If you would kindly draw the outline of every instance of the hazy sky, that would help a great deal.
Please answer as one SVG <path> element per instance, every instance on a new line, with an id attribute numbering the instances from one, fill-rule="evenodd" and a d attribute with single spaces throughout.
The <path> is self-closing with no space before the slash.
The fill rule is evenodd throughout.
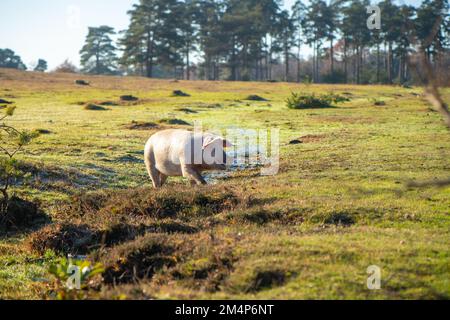
<path id="1" fill-rule="evenodd" d="M 51 70 L 67 58 L 77 65 L 79 64 L 79 51 L 83 44 L 89 26 L 109 25 L 115 27 L 118 31 L 126 28 L 128 24 L 128 16 L 126 12 L 139 0 L 0 0 L 0 48 L 10 48 L 21 56 L 23 61 L 28 65 L 42 58 L 48 61 Z M 421 0 L 399 0 L 398 3 L 420 4 Z M 285 0 L 285 6 L 290 7 L 296 0 Z"/>

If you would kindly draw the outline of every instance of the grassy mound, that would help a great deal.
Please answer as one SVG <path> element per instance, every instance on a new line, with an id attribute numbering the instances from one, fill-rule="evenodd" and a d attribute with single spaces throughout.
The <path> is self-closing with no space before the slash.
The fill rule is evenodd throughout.
<path id="1" fill-rule="evenodd" d="M 94 104 L 87 104 L 84 108 L 85 110 L 92 111 L 105 111 L 109 109 L 105 108 L 102 106 Z"/>
<path id="2" fill-rule="evenodd" d="M 199 112 L 194 110 L 193 110 L 189 108 L 179 108 L 181 109 L 177 109 L 177 111 L 182 112 L 189 114 L 196 114 Z"/>
<path id="3" fill-rule="evenodd" d="M 132 95 L 122 95 L 120 98 L 121 101 L 130 102 L 135 102 L 139 100 L 139 98 Z"/>
<path id="4" fill-rule="evenodd" d="M 88 86 L 91 84 L 87 81 L 83 80 L 75 80 L 75 84 L 77 85 L 84 86 Z"/>
<path id="5" fill-rule="evenodd" d="M 126 125 L 125 128 L 131 130 L 142 130 L 157 129 L 158 127 L 158 125 L 154 123 L 150 122 L 146 122 L 132 121 L 131 124 Z"/>
<path id="6" fill-rule="evenodd" d="M 132 240 L 147 233 L 182 234 L 195 234 L 206 224 L 211 224 L 217 215 L 225 211 L 232 210 L 240 206 L 246 206 L 248 200 L 240 198 L 231 192 L 223 191 L 213 191 L 205 188 L 198 192 L 181 188 L 174 190 L 164 190 L 149 193 L 146 188 L 118 191 L 104 191 L 84 194 L 73 197 L 70 203 L 61 208 L 61 212 L 57 215 L 60 221 L 55 224 L 44 228 L 32 234 L 28 239 L 29 248 L 33 251 L 41 254 L 50 249 L 65 254 L 85 254 L 93 250 L 104 246 L 108 247 L 120 243 Z M 69 225 L 66 221 L 70 221 Z"/>
<path id="7" fill-rule="evenodd" d="M 194 237 L 183 235 L 148 234 L 133 241 L 98 253 L 99 259 L 106 268 L 104 279 L 107 284 L 121 284 L 132 283 L 144 279 L 150 279 L 158 283 L 167 283 L 174 280 L 179 281 L 189 286 L 213 292 L 218 290 L 233 268 L 234 257 L 231 246 L 222 239 L 212 239 L 210 235 L 201 232 Z"/>
<path id="8" fill-rule="evenodd" d="M 258 95 L 251 95 L 247 96 L 244 100 L 253 101 L 265 102 L 269 101 L 269 100 L 262 97 Z"/>
<path id="9" fill-rule="evenodd" d="M 190 94 L 184 92 L 180 90 L 176 90 L 172 92 L 172 97 L 190 97 Z"/>
<path id="10" fill-rule="evenodd" d="M 49 218 L 40 210 L 38 205 L 34 203 L 17 197 L 14 197 L 9 200 L 7 207 L 6 212 L 0 215 L 0 229 L 4 232 L 13 232 L 24 231 L 28 228 L 32 228 L 49 222 Z"/>
<path id="11" fill-rule="evenodd" d="M 191 124 L 183 120 L 179 119 L 163 119 L 159 120 L 159 122 L 160 124 L 173 125 L 187 126 L 191 126 Z"/>

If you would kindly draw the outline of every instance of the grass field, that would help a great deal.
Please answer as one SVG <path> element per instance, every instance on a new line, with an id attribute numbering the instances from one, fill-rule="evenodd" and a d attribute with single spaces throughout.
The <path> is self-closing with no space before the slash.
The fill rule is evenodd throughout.
<path id="1" fill-rule="evenodd" d="M 71 253 L 85 254 L 95 262 L 101 261 L 107 270 L 104 283 L 85 293 L 90 298 L 213 299 L 217 298 L 264 299 L 450 299 L 450 188 L 406 188 L 407 182 L 448 178 L 450 170 L 450 135 L 438 113 L 432 111 L 421 95 L 423 89 L 388 86 L 304 85 L 280 83 L 197 82 L 82 76 L 91 85 L 79 87 L 73 83 L 80 75 L 27 73 L 0 69 L 0 98 L 14 101 L 18 108 L 10 123 L 21 129 L 39 129 L 44 133 L 19 158 L 33 167 L 33 179 L 14 188 L 21 198 L 38 201 L 54 222 L 41 230 L 21 230 L 4 235 L 0 238 L 0 299 L 49 299 L 54 280 L 47 270 L 59 257 Z M 178 119 L 191 123 L 200 119 L 206 127 L 279 128 L 281 132 L 281 165 L 279 175 L 272 177 L 259 176 L 257 168 L 236 172 L 211 186 L 191 188 L 183 179 L 171 179 L 162 191 L 153 191 L 143 164 L 143 146 L 153 132 L 171 125 L 161 123 L 162 119 Z M 291 91 L 318 94 L 332 92 L 350 97 L 351 101 L 328 109 L 289 110 L 285 102 Z M 110 231 L 113 226 L 127 226 L 126 230 L 106 245 L 98 239 L 85 247 L 47 240 L 72 235 L 67 226 L 87 228 L 84 232 Z M 93 192 L 100 205 L 88 207 L 86 216 L 66 204 L 80 200 L 79 192 Z M 367 267 L 378 265 L 383 273 L 381 290 L 367 290 Z M 140 98 L 137 102 L 121 103 L 118 97 L 130 94 Z M 266 102 L 245 101 L 245 97 L 254 94 L 267 98 Z M 171 97 L 173 90 L 183 90 L 191 97 Z M 126 275 L 119 283 L 107 280 L 121 272 Z M 450 102 L 450 89 L 444 89 L 442 95 Z M 101 106 L 100 110 L 86 110 L 88 104 Z M 385 102 L 384 106 L 375 106 L 374 99 Z M 288 144 L 296 138 L 303 143 Z"/>

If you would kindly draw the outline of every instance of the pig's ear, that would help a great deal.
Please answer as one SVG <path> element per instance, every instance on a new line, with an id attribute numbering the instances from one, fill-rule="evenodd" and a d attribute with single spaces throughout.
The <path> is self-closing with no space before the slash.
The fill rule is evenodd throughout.
<path id="1" fill-rule="evenodd" d="M 229 148 L 234 146 L 232 143 L 227 140 L 223 138 L 219 137 L 211 138 L 213 137 L 208 137 L 204 140 L 203 145 L 203 149 L 205 149 L 211 145 L 221 142 L 223 144 L 223 148 Z"/>
<path id="2" fill-rule="evenodd" d="M 202 147 L 204 151 L 208 146 L 209 146 L 216 142 L 217 140 L 218 139 L 210 136 L 207 136 L 207 137 L 203 139 L 203 145 Z"/>
<path id="3" fill-rule="evenodd" d="M 235 146 L 228 140 L 224 139 L 223 139 L 222 138 L 223 142 L 223 147 L 226 148 L 230 148 Z"/>

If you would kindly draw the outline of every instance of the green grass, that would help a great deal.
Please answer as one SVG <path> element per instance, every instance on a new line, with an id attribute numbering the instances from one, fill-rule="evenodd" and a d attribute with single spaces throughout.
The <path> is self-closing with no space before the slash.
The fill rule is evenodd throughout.
<path id="1" fill-rule="evenodd" d="M 14 101 L 18 108 L 10 123 L 20 128 L 48 130 L 20 158 L 46 174 L 15 190 L 20 196 L 41 201 L 43 209 L 56 220 L 62 215 L 60 201 L 65 202 L 80 190 L 119 189 L 143 187 L 153 194 L 142 160 L 144 143 L 157 128 L 130 130 L 130 123 L 170 123 L 170 119 L 193 123 L 200 119 L 206 128 L 224 128 L 231 126 L 250 128 L 281 128 L 281 171 L 276 177 L 262 177 L 254 170 L 239 172 L 214 186 L 215 190 L 230 189 L 241 196 L 258 200 L 254 207 L 225 211 L 209 217 L 213 223 L 204 227 L 198 237 L 207 239 L 210 233 L 219 240 L 218 245 L 195 254 L 176 267 L 183 275 L 209 264 L 211 255 L 231 252 L 233 264 L 215 290 L 210 290 L 211 283 L 197 282 L 189 278 L 170 278 L 162 271 L 138 285 L 124 285 L 117 288 L 104 287 L 99 297 L 110 298 L 124 295 L 129 298 L 147 296 L 158 298 L 321 299 L 450 299 L 450 188 L 407 189 L 407 182 L 448 178 L 450 166 L 450 135 L 439 114 L 430 110 L 419 88 L 408 89 L 390 86 L 302 85 L 281 83 L 179 82 L 134 78 L 86 77 L 92 86 L 80 87 L 73 84 L 77 76 L 25 73 L 1 69 L 0 74 L 0 98 Z M 27 233 L 0 239 L 0 298 L 28 299 L 49 297 L 44 279 L 52 280 L 46 270 L 52 258 L 30 254 L 24 243 Z M 332 93 L 349 97 L 352 101 L 327 109 L 290 110 L 286 106 L 286 99 L 294 91 L 303 95 Z M 372 292 L 366 288 L 366 270 L 372 264 L 382 268 L 382 290 Z M 88 111 L 84 105 L 118 102 L 107 106 L 105 111 Z M 170 179 L 167 188 L 191 188 L 181 179 Z M 121 95 L 133 95 L 140 99 L 137 103 L 121 104 Z M 190 93 L 191 97 L 171 97 L 175 89 Z M 244 101 L 249 95 L 258 95 L 270 101 Z M 444 89 L 443 94 L 446 101 L 450 101 L 450 89 Z M 261 284 L 261 278 L 268 275 L 268 285 Z M 373 101 L 385 101 L 385 106 L 375 106 Z M 302 140 L 301 144 L 289 145 L 293 139 Z"/>

